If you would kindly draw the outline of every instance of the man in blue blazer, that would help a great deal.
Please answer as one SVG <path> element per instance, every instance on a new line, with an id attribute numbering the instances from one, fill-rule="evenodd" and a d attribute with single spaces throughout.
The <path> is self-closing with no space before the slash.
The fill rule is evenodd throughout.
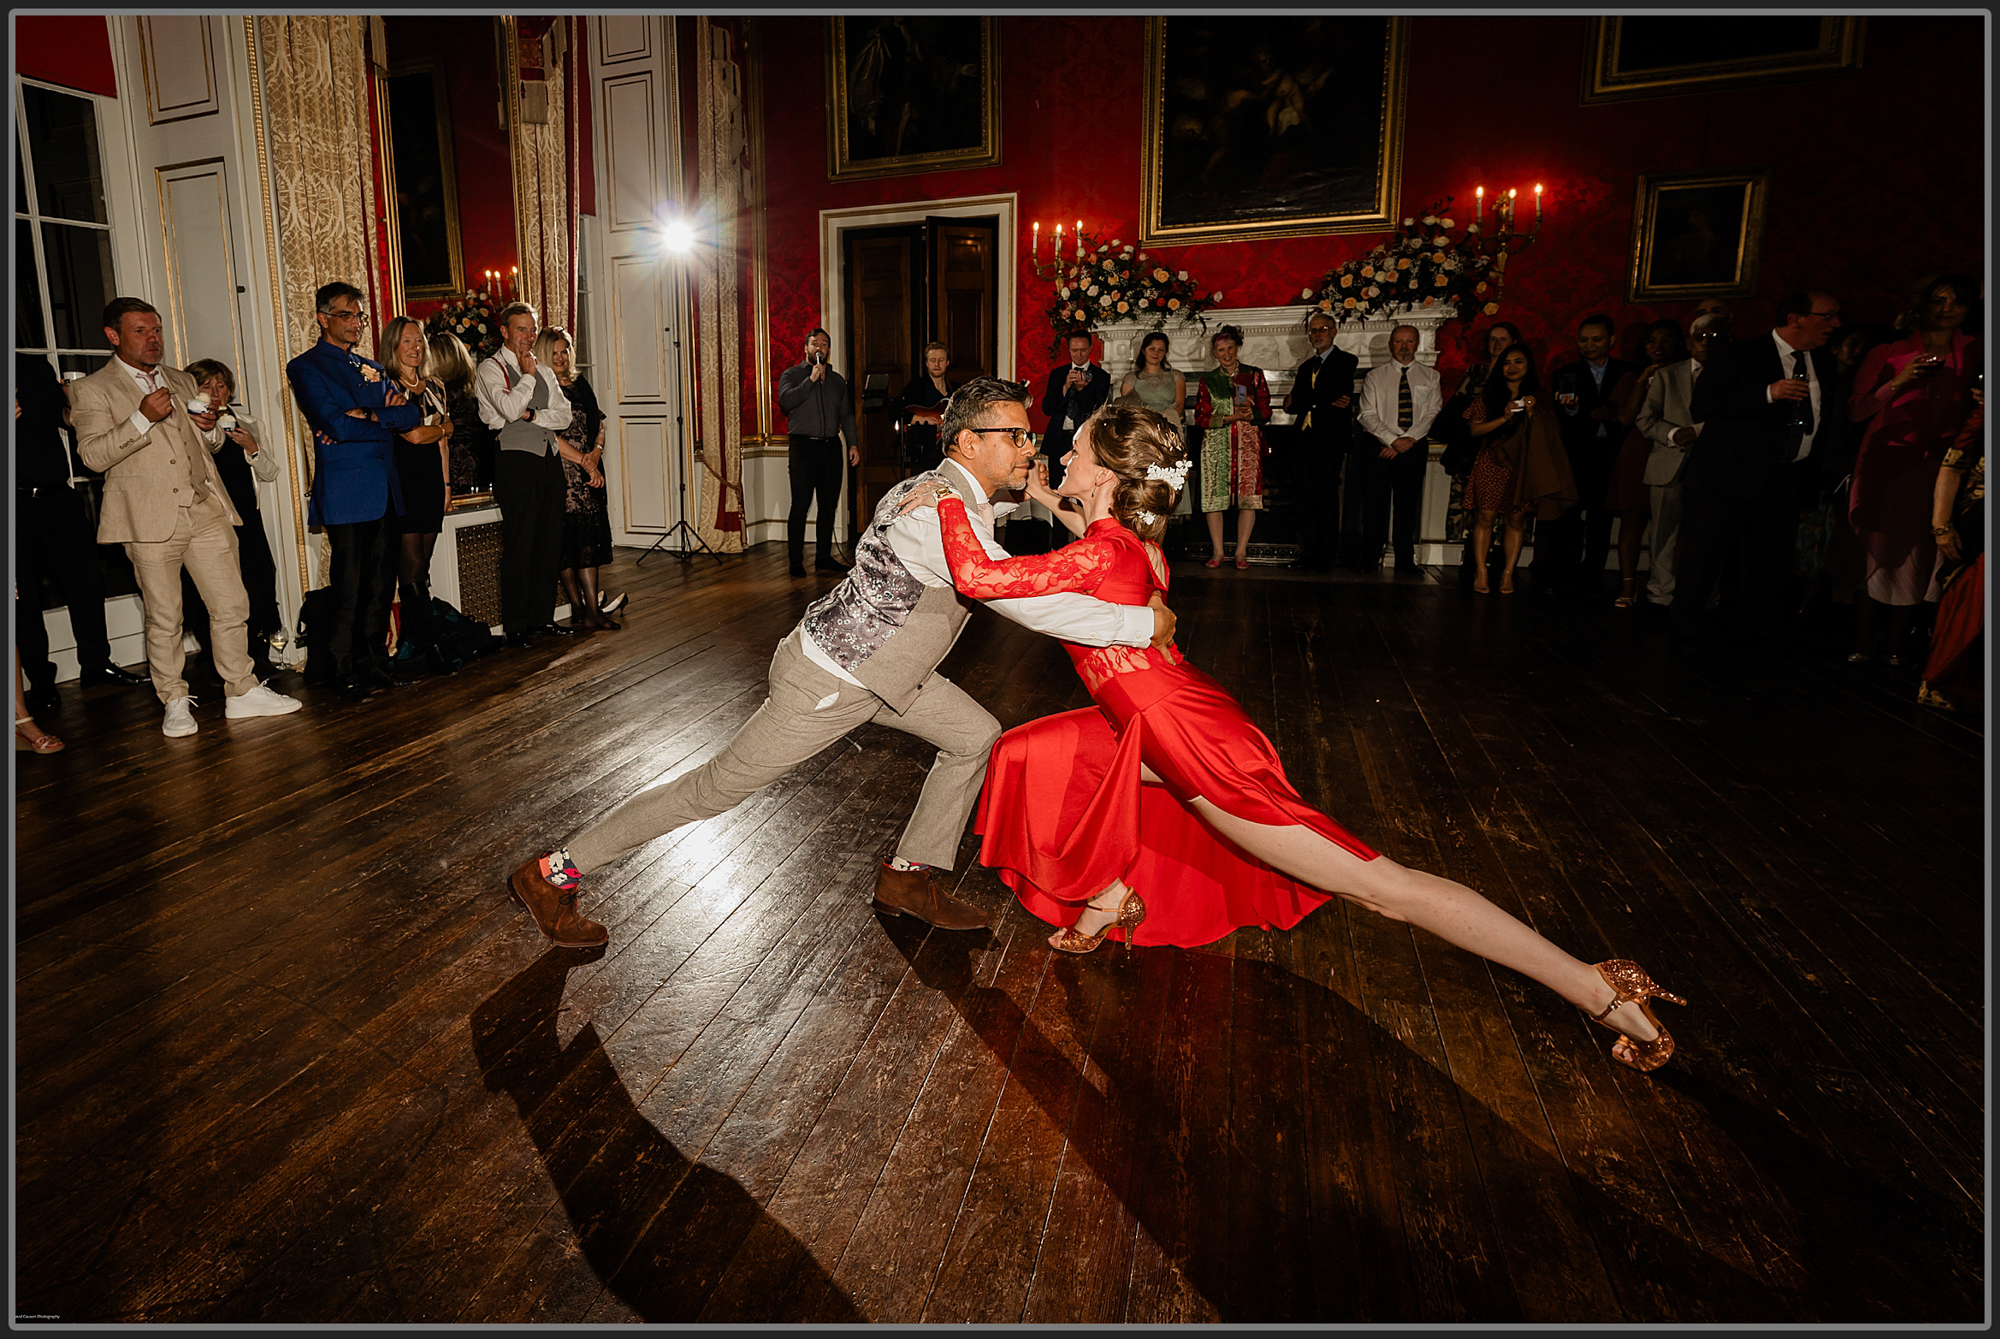
<path id="1" fill-rule="evenodd" d="M 365 313 L 359 288 L 336 281 L 318 288 L 314 299 L 322 340 L 287 364 L 287 375 L 297 402 L 314 432 L 315 466 L 309 513 L 310 524 L 323 527 L 332 544 L 330 628 L 314 629 L 315 653 L 331 657 L 334 683 L 349 701 L 358 701 L 380 688 L 393 686 L 386 647 L 389 611 L 397 569 L 389 515 L 403 510 L 392 446 L 395 434 L 421 425 L 423 409 L 407 403 L 380 365 L 353 351 L 362 336 Z"/>

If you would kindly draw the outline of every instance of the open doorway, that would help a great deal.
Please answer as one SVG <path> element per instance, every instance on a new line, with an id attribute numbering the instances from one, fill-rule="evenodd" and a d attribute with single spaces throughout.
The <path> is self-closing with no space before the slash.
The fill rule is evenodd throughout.
<path id="1" fill-rule="evenodd" d="M 851 529 L 855 534 L 888 490 L 913 470 L 891 403 L 915 377 L 924 375 L 923 348 L 933 340 L 945 344 L 951 358 L 945 375 L 952 385 L 995 372 L 999 339 L 998 294 L 999 218 L 992 214 L 966 217 L 929 216 L 917 221 L 843 230 L 841 234 L 845 330 L 856 416 L 861 432 L 861 465 L 853 471 Z"/>

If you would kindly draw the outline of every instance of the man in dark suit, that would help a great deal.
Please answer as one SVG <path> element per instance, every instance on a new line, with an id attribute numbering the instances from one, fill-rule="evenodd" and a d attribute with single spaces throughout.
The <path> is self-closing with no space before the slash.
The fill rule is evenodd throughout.
<path id="1" fill-rule="evenodd" d="M 1075 429 L 1110 398 L 1111 382 L 1108 373 L 1091 359 L 1094 341 L 1090 333 L 1072 333 L 1067 340 L 1068 360 L 1048 372 L 1040 408 L 1050 421 L 1043 436 L 1043 450 L 1049 460 L 1050 488 L 1059 487 L 1063 477 L 1062 458 L 1071 450 Z M 1068 537 L 1067 528 L 1056 526 L 1058 542 Z"/>
<path id="2" fill-rule="evenodd" d="M 1554 521 L 1537 524 L 1532 567 L 1537 593 L 1563 593 L 1586 599 L 1598 591 L 1610 547 L 1612 514 L 1604 504 L 1615 461 L 1628 430 L 1617 422 L 1618 412 L 1611 394 L 1623 376 L 1637 371 L 1634 363 L 1610 356 L 1615 327 L 1609 315 L 1587 316 L 1577 331 L 1578 360 L 1554 371 L 1550 378 L 1570 466 L 1578 492 L 1578 502 Z"/>
<path id="3" fill-rule="evenodd" d="M 322 340 L 287 364 L 286 373 L 298 405 L 313 430 L 316 455 L 308 521 L 324 528 L 332 544 L 330 628 L 313 630 L 312 658 L 330 658 L 332 681 L 349 701 L 359 701 L 377 689 L 394 686 L 385 645 L 396 571 L 388 515 L 402 515 L 400 483 L 393 455 L 394 434 L 421 425 L 424 409 L 407 403 L 378 364 L 353 351 L 362 336 L 365 313 L 359 288 L 337 281 L 321 287 L 314 296 Z"/>
<path id="4" fill-rule="evenodd" d="M 1827 416 L 1844 410 L 1831 392 L 1835 367 L 1824 346 L 1840 325 L 1839 300 L 1824 292 L 1808 291 L 1784 298 L 1777 306 L 1778 327 L 1769 334 L 1739 341 L 1712 355 L 1694 387 L 1690 413 L 1704 425 L 1682 469 L 1683 503 L 1673 609 L 1676 637 L 1694 638 L 1733 545 L 1738 564 L 1737 613 L 1746 629 L 1768 634 L 1779 625 L 1795 542 L 1802 494 L 1815 482 L 1810 462 L 1815 439 Z"/>
<path id="5" fill-rule="evenodd" d="M 1341 475 L 1352 435 L 1358 357 L 1335 346 L 1336 323 L 1327 313 L 1315 311 L 1307 318 L 1307 337 L 1315 352 L 1299 366 L 1283 408 L 1296 417 L 1298 476 L 1301 486 L 1303 555 L 1292 566 L 1321 574 L 1334 569 L 1341 545 Z"/>
<path id="6" fill-rule="evenodd" d="M 105 619 L 105 590 L 93 531 L 79 491 L 84 475 L 66 450 L 62 434 L 68 429 L 69 405 L 62 385 L 45 355 L 16 352 L 15 525 L 17 644 L 29 705 L 42 713 L 54 710 L 59 700 L 55 686 L 57 667 L 50 659 L 41 596 L 45 576 L 63 595 L 75 641 L 82 685 L 142 686 L 150 680 L 113 664 Z"/>

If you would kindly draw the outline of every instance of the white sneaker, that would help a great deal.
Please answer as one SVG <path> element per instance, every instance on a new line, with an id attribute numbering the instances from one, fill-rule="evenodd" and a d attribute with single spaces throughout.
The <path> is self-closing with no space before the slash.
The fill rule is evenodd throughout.
<path id="1" fill-rule="evenodd" d="M 227 719 L 283 715 L 299 710 L 303 705 L 300 700 L 270 689 L 262 682 L 247 692 L 227 699 L 224 713 Z"/>
<path id="2" fill-rule="evenodd" d="M 198 726 L 193 717 L 192 708 L 196 701 L 188 695 L 170 700 L 166 705 L 162 731 L 167 738 L 178 738 L 192 735 L 198 732 Z"/>

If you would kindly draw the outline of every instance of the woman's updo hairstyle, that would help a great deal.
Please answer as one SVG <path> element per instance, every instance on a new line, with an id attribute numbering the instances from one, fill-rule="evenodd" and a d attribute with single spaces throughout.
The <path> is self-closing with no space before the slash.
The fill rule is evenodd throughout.
<path id="1" fill-rule="evenodd" d="M 1226 339 L 1235 343 L 1240 350 L 1244 341 L 1243 330 L 1232 324 L 1225 324 L 1211 335 L 1211 345 Z"/>
<path id="2" fill-rule="evenodd" d="M 1180 492 L 1168 481 L 1146 477 L 1149 467 L 1174 468 L 1186 457 L 1182 430 L 1171 420 L 1148 407 L 1127 405 L 1108 405 L 1095 412 L 1078 431 L 1079 438 L 1087 432 L 1090 449 L 1098 464 L 1120 478 L 1112 497 L 1113 517 L 1144 540 L 1160 542 Z M 1141 520 L 1140 512 L 1150 513 L 1152 520 Z"/>

